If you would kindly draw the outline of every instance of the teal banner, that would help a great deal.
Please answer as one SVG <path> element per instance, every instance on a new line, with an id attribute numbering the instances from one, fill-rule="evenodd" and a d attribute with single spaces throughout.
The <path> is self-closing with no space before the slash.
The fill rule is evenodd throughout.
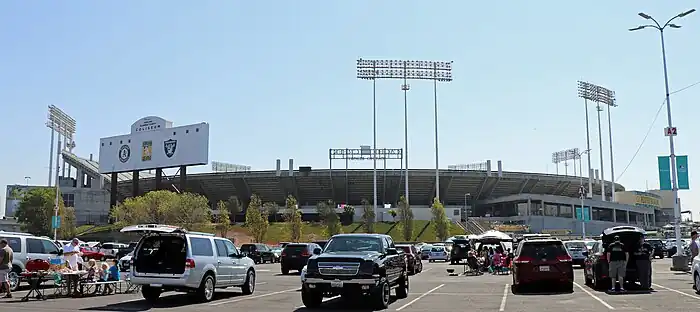
<path id="1" fill-rule="evenodd" d="M 61 224 L 61 220 L 60 216 L 52 216 L 52 227 L 53 229 L 57 229 L 60 228 Z"/>
<path id="2" fill-rule="evenodd" d="M 670 157 L 668 156 L 658 156 L 658 164 L 659 180 L 660 190 L 672 190 L 671 176 Z"/>
<path id="3" fill-rule="evenodd" d="M 575 207 L 575 216 L 577 220 L 582 220 L 585 222 L 590 221 L 590 207 L 583 207 L 583 209 L 582 210 L 580 206 L 576 206 L 578 207 Z"/>
<path id="4" fill-rule="evenodd" d="M 676 156 L 677 181 L 679 190 L 689 190 L 689 185 L 688 162 L 688 155 L 682 156 Z"/>

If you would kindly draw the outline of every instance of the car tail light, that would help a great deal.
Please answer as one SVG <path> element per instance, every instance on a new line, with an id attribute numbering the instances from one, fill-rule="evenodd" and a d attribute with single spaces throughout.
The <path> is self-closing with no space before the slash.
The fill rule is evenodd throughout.
<path id="1" fill-rule="evenodd" d="M 526 264 L 531 262 L 535 259 L 533 259 L 529 257 L 520 256 L 520 257 L 515 258 L 513 262 L 515 264 Z"/>
<path id="2" fill-rule="evenodd" d="M 557 256 L 556 259 L 561 262 L 572 262 L 572 258 L 568 255 L 559 255 L 561 256 Z"/>
<path id="3" fill-rule="evenodd" d="M 304 250 L 301 254 L 301 256 L 306 257 L 306 256 L 310 256 L 310 253 L 309 252 L 305 250 L 305 252 Z"/>
<path id="4" fill-rule="evenodd" d="M 186 259 L 185 267 L 191 269 L 195 268 L 195 263 L 194 259 Z"/>
<path id="5" fill-rule="evenodd" d="M 284 252 L 282 252 L 281 255 L 281 257 L 286 257 L 286 253 Z"/>
<path id="6" fill-rule="evenodd" d="M 599 256 L 599 260 L 601 260 L 606 261 L 607 259 L 607 255 L 604 253 Z"/>

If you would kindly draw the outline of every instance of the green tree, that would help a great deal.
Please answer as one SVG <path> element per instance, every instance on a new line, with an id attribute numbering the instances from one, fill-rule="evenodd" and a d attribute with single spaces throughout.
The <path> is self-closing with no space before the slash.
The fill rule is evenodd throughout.
<path id="1" fill-rule="evenodd" d="M 432 218 L 431 222 L 435 230 L 437 237 L 440 241 L 443 241 L 449 237 L 450 221 L 446 214 L 443 204 L 436 198 L 435 198 L 431 207 Z"/>
<path id="2" fill-rule="evenodd" d="M 336 234 L 342 233 L 342 227 L 339 216 L 336 211 L 334 202 L 330 200 L 326 202 L 319 202 L 316 207 L 318 213 L 323 223 L 325 228 L 324 233 L 328 238 Z"/>
<path id="3" fill-rule="evenodd" d="M 343 225 L 349 225 L 353 223 L 354 221 L 355 214 L 355 210 L 354 206 L 346 204 L 343 208 L 341 223 Z"/>
<path id="4" fill-rule="evenodd" d="M 392 217 L 392 221 L 396 221 L 396 218 L 398 214 L 396 210 L 394 209 L 390 209 L 388 212 L 391 217 Z"/>
<path id="5" fill-rule="evenodd" d="M 241 206 L 240 202 L 236 196 L 231 196 L 227 199 L 226 204 L 226 206 L 231 216 L 232 224 L 236 224 L 236 217 L 241 211 Z"/>
<path id="6" fill-rule="evenodd" d="M 207 198 L 198 194 L 188 193 L 176 193 L 165 190 L 151 191 L 139 197 L 128 198 L 114 207 L 112 211 L 112 219 L 120 226 L 155 223 L 156 224 L 167 224 L 180 226 L 193 231 L 203 231 L 211 229 L 211 210 Z"/>
<path id="7" fill-rule="evenodd" d="M 229 212 L 226 202 L 220 200 L 217 204 L 217 217 L 215 221 L 216 223 L 216 228 L 220 236 L 226 238 L 231 226 Z"/>
<path id="8" fill-rule="evenodd" d="M 45 236 L 53 236 L 53 230 L 51 220 L 55 213 L 56 193 L 56 188 L 37 188 L 24 191 L 15 214 L 16 219 L 21 225 L 22 230 L 36 235 Z M 72 208 L 66 209 L 59 193 L 59 199 L 58 201 L 59 209 L 58 213 L 61 218 L 61 227 L 57 230 L 58 234 L 65 238 L 71 238 L 62 235 L 75 235 L 75 214 Z"/>
<path id="9" fill-rule="evenodd" d="M 301 239 L 302 235 L 302 227 L 303 225 L 302 220 L 301 211 L 298 206 L 297 201 L 291 194 L 286 199 L 286 220 L 291 241 L 296 243 Z"/>
<path id="10" fill-rule="evenodd" d="M 280 207 L 275 203 L 267 203 L 269 204 L 266 210 L 269 216 L 272 216 L 273 222 L 277 222 L 280 211 Z"/>
<path id="11" fill-rule="evenodd" d="M 267 234 L 269 224 L 264 212 L 261 200 L 257 195 L 253 195 L 247 207 L 245 216 L 246 218 L 246 226 L 249 230 L 252 235 L 255 242 L 260 243 L 264 242 L 265 237 Z"/>
<path id="12" fill-rule="evenodd" d="M 362 214 L 361 218 L 364 231 L 367 233 L 374 233 L 374 225 L 376 216 L 374 211 L 367 199 L 362 199 L 361 203 L 362 205 Z"/>
<path id="13" fill-rule="evenodd" d="M 413 235 L 414 227 L 414 216 L 409 204 L 407 202 L 405 197 L 401 195 L 399 202 L 397 215 L 399 219 L 399 225 L 401 228 L 402 238 L 406 241 L 411 241 Z M 394 211 L 393 209 L 390 211 Z"/>

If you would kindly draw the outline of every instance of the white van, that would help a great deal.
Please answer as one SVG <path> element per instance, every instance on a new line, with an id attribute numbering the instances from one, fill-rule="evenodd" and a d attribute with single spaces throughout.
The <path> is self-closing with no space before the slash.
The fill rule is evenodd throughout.
<path id="1" fill-rule="evenodd" d="M 156 301 L 163 291 L 177 291 L 195 293 L 201 301 L 207 302 L 213 299 L 215 288 L 241 287 L 243 294 L 252 294 L 255 288 L 256 274 L 253 260 L 240 253 L 230 240 L 207 233 L 190 232 L 185 229 L 174 226 L 154 224 L 127 226 L 120 231 L 126 233 L 144 233 L 134 250 L 130 272 L 132 284 L 142 285 L 142 296 L 149 301 Z"/>

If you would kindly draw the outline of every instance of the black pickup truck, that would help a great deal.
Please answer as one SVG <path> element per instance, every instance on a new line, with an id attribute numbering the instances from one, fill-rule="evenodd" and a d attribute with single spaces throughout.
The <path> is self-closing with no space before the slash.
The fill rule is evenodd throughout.
<path id="1" fill-rule="evenodd" d="M 332 297 L 340 295 L 345 299 L 361 301 L 356 299 L 367 295 L 374 308 L 383 309 L 389 306 L 391 288 L 396 288 L 396 298 L 402 299 L 407 297 L 409 285 L 406 255 L 395 247 L 393 240 L 390 236 L 381 234 L 340 234 L 332 236 L 323 252 L 318 248 L 314 250 L 314 255 L 308 260 L 306 273 L 302 281 L 302 301 L 307 308 L 318 308 L 321 304 L 324 297 Z"/>

